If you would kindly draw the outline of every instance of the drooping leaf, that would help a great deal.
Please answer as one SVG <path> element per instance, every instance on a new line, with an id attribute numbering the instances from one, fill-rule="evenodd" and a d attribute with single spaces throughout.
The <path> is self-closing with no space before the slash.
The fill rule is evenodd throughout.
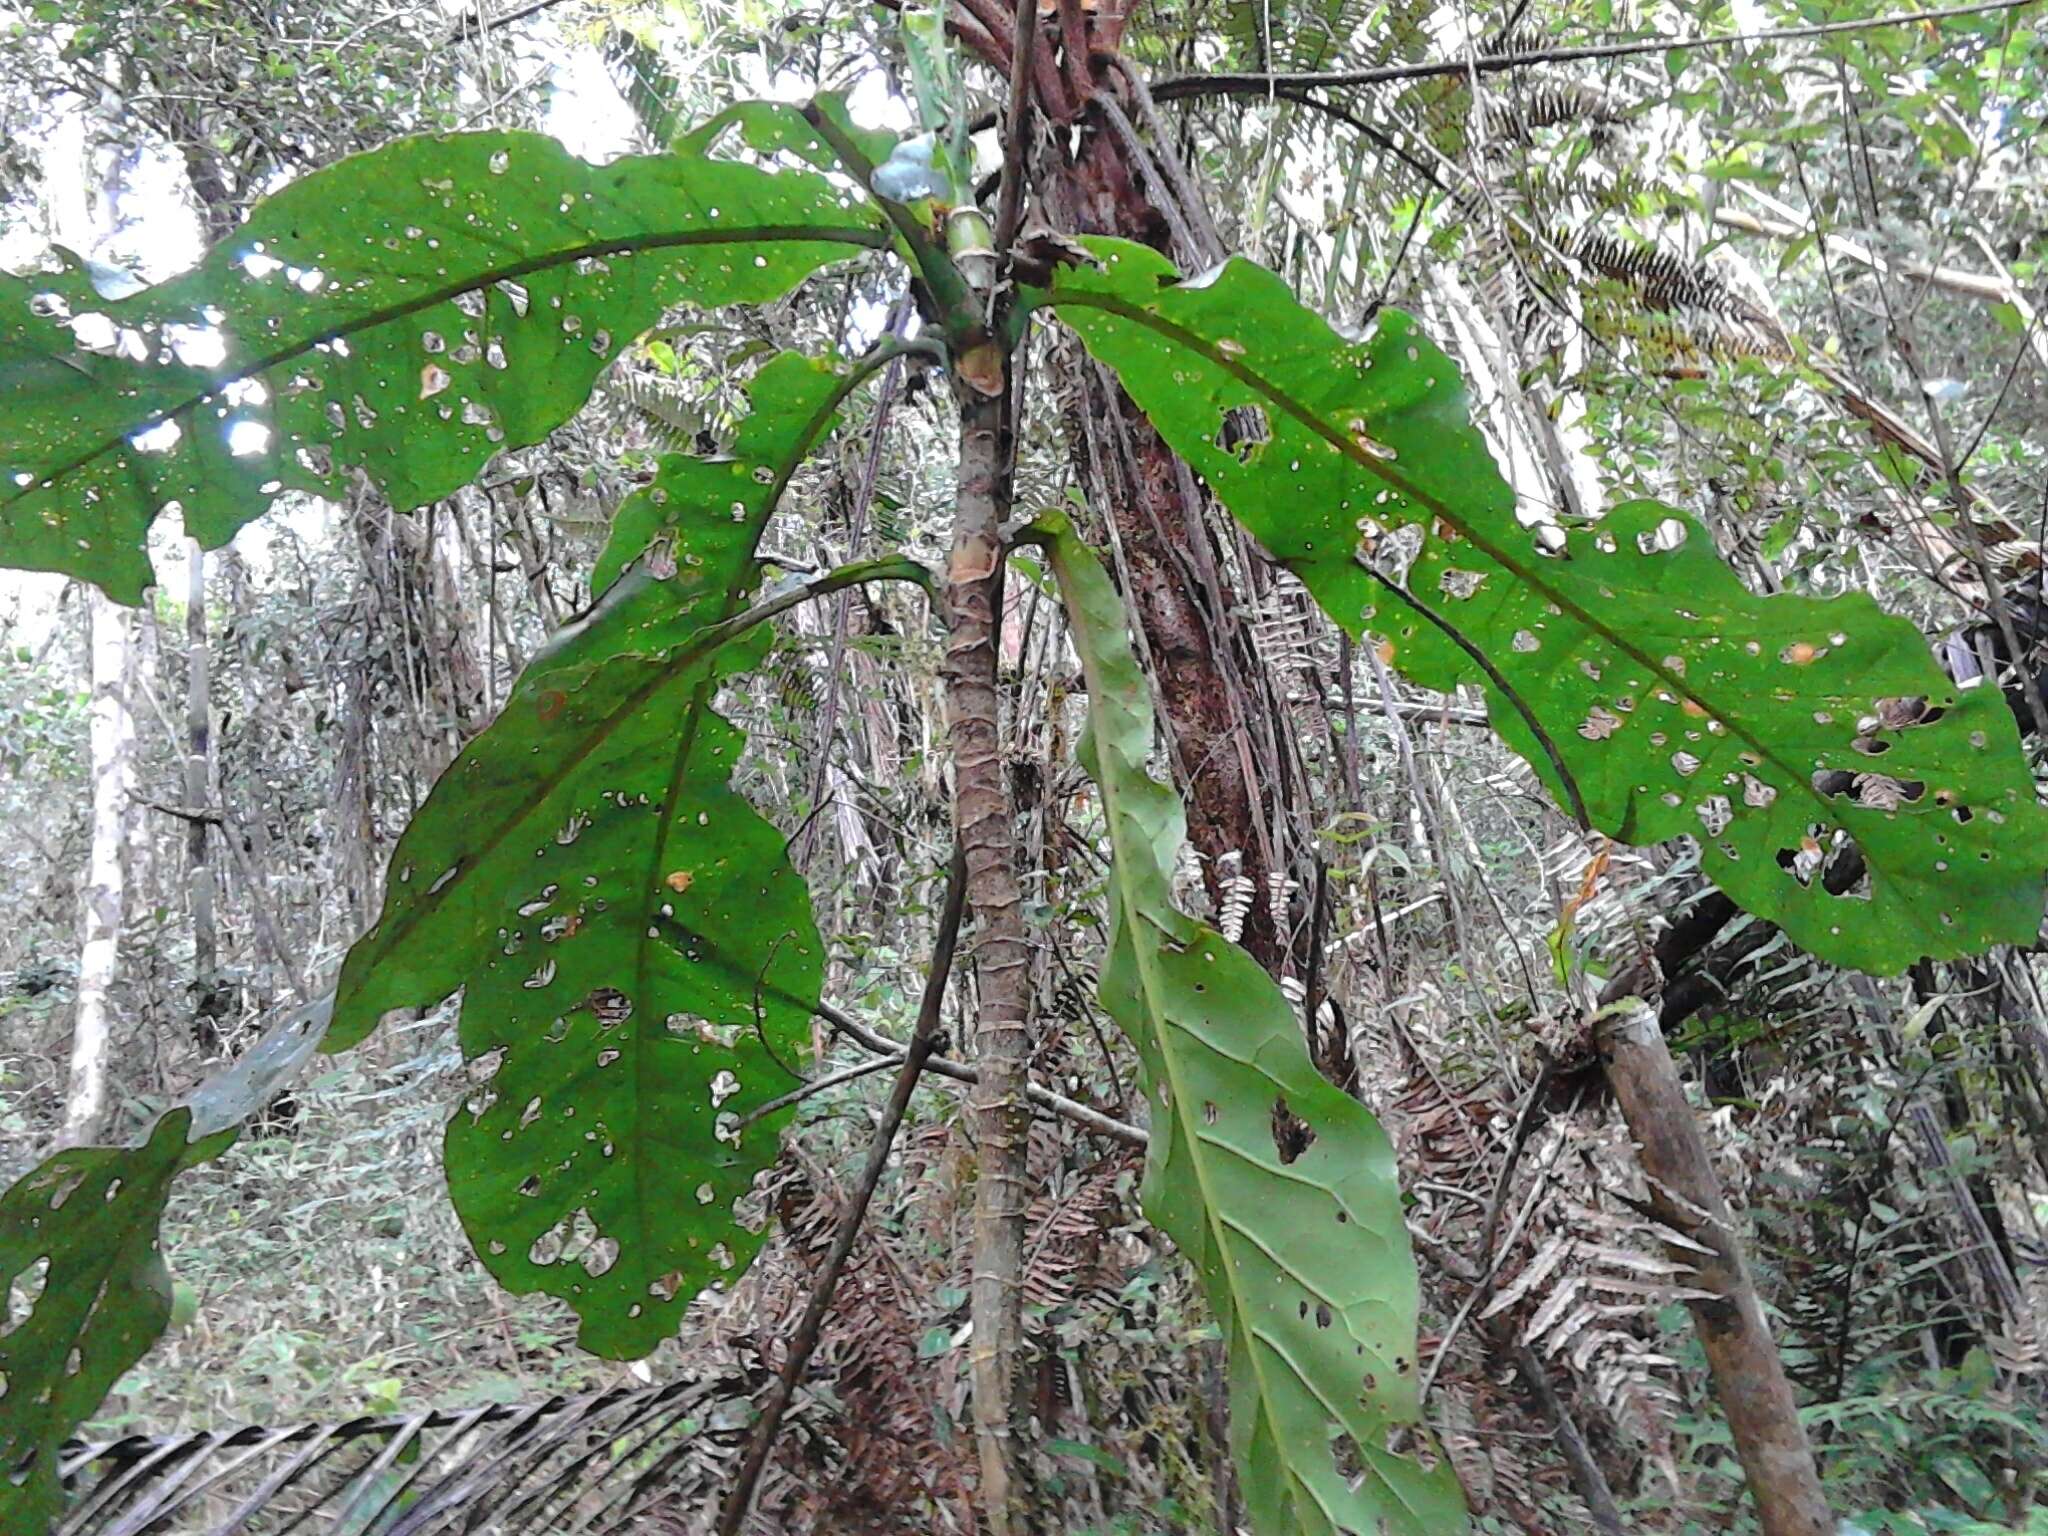
<path id="1" fill-rule="evenodd" d="M 588 165 L 540 134 L 493 132 L 406 140 L 306 176 L 265 202 L 192 273 L 117 300 L 101 300 L 83 272 L 0 280 L 0 562 L 72 573 L 132 600 L 151 579 L 141 540 L 156 512 L 174 500 L 203 544 L 221 544 L 286 488 L 337 495 L 355 466 L 407 509 L 466 485 L 498 450 L 534 443 L 583 404 L 598 373 L 669 305 L 765 302 L 824 264 L 886 243 L 878 217 L 854 192 L 806 170 L 770 171 L 696 151 Z"/>
<path id="2" fill-rule="evenodd" d="M 1367 1110 L 1316 1073 L 1282 992 L 1250 955 L 1173 907 L 1170 877 L 1186 834 L 1180 800 L 1145 770 L 1154 734 L 1149 690 L 1130 647 L 1121 604 L 1095 557 L 1057 513 L 1039 522 L 1085 672 L 1091 717 L 1082 760 L 1099 787 L 1112 850 L 1110 948 L 1101 973 L 1101 1003 L 1140 1052 L 1153 1122 L 1143 1193 L 1145 1211 L 1193 1263 L 1229 1348 L 1232 1449 L 1255 1528 L 1265 1536 L 1340 1532 L 1371 1536 L 1443 1536 L 1464 1526 L 1460 1493 L 1447 1460 L 1430 1469 L 1388 1447 L 1388 1434 L 1417 1422 L 1417 1282 L 1388 1139 Z"/>
<path id="3" fill-rule="evenodd" d="M 317 1054 L 331 1022 L 333 997 L 329 994 L 289 1011 L 225 1066 L 211 1074 L 191 1091 L 184 1102 L 192 1115 L 191 1135 L 200 1138 L 236 1126 L 268 1106 L 282 1093 L 290 1089 Z"/>
<path id="4" fill-rule="evenodd" d="M 1937 668 L 1920 633 L 1858 593 L 1825 600 L 1751 594 L 1717 556 L 1709 533 L 1687 514 L 1650 502 L 1628 502 L 1586 527 L 1527 527 L 1470 418 L 1458 370 L 1401 313 L 1384 312 L 1368 340 L 1348 342 L 1295 300 L 1278 277 L 1242 260 L 1188 282 L 1148 248 L 1099 239 L 1100 267 L 1062 270 L 1049 299 L 1234 514 L 1351 635 L 1380 634 L 1403 673 L 1428 687 L 1482 686 L 1496 727 L 1564 803 L 1580 800 L 1591 826 L 1630 844 L 1696 836 L 1706 873 L 1741 906 L 1780 925 L 1799 945 L 1832 962 L 1888 974 L 1913 963 L 2031 939 L 2041 922 L 2048 831 L 2010 713 L 1993 689 L 1961 690 Z M 1861 850 L 1867 881 L 1836 895 L 1820 875 L 1826 854 L 1847 842 Z"/>
<path id="5" fill-rule="evenodd" d="M 446 772 L 394 850 L 383 915 L 345 961 L 329 1048 L 357 1041 L 387 1009 L 431 1004 L 463 985 L 462 1048 L 486 1079 L 448 1128 L 446 1158 L 452 1196 L 481 1258 L 508 1289 L 557 1294 L 580 1312 L 584 1347 L 612 1357 L 640 1357 L 669 1334 L 695 1291 L 743 1265 L 760 1241 L 732 1210 L 773 1157 L 785 1111 L 739 1129 L 742 1118 L 791 1086 L 821 977 L 822 951 L 803 881 L 787 860 L 781 834 L 728 784 L 743 738 L 710 707 L 717 680 L 755 664 L 770 638 L 765 626 L 730 632 L 760 574 L 754 546 L 792 467 L 828 425 L 853 376 L 786 355 L 756 376 L 751 415 L 727 461 L 667 457 L 654 483 L 619 514 L 605 567 L 638 562 L 611 581 L 593 611 L 529 665 L 499 717 Z"/>
<path id="6" fill-rule="evenodd" d="M 161 1334 L 171 1315 L 172 1287 L 159 1250 L 158 1227 L 173 1179 L 183 1169 L 215 1157 L 235 1139 L 231 1131 L 190 1143 L 191 1112 L 181 1107 L 161 1117 L 142 1146 L 76 1148 L 54 1154 L 0 1195 L 0 1530 L 27 1536 L 46 1528 L 61 1506 L 57 1449 Z"/>

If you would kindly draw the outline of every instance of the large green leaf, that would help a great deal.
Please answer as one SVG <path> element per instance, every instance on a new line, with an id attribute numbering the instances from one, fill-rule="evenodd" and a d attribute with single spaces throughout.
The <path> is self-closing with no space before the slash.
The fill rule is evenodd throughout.
<path id="1" fill-rule="evenodd" d="M 1458 370 L 1399 313 L 1383 313 L 1369 339 L 1348 342 L 1295 300 L 1279 277 L 1238 259 L 1193 282 L 1143 246 L 1098 239 L 1101 266 L 1062 270 L 1048 298 L 1235 515 L 1351 635 L 1382 634 L 1404 673 L 1428 687 L 1483 686 L 1495 725 L 1564 802 L 1578 798 L 1591 825 L 1631 844 L 1694 835 L 1708 875 L 1734 899 L 1824 959 L 1877 972 L 2032 939 L 2041 921 L 2048 832 L 2011 715 L 1994 689 L 1961 690 L 1936 667 L 1921 634 L 1858 593 L 1826 600 L 1751 594 L 1716 556 L 1709 533 L 1685 513 L 1632 501 L 1586 527 L 1535 529 L 1518 521 L 1514 497 L 1472 426 Z M 1867 882 L 1834 895 L 1816 872 L 1824 852 L 1848 840 L 1862 850 Z"/>
<path id="2" fill-rule="evenodd" d="M 181 1108 L 162 1116 L 142 1146 L 86 1147 L 57 1152 L 0 1195 L 0 1530 L 21 1536 L 46 1528 L 61 1506 L 57 1449 L 160 1335 L 170 1316 L 171 1286 L 159 1249 L 158 1227 L 173 1179 L 182 1169 L 217 1156 L 235 1137 L 227 1131 L 190 1143 L 191 1111 Z"/>
<path id="3" fill-rule="evenodd" d="M 1255 1526 L 1265 1536 L 1299 1532 L 1442 1536 L 1464 1524 L 1459 1487 L 1447 1461 L 1430 1470 L 1388 1447 L 1388 1432 L 1417 1421 L 1416 1334 L 1418 1288 L 1389 1141 L 1368 1111 L 1316 1073 L 1282 992 L 1250 955 L 1173 907 L 1170 878 L 1185 841 L 1180 800 L 1146 772 L 1154 724 L 1147 685 L 1130 648 L 1122 606 L 1097 560 L 1056 513 L 1036 526 L 1060 586 L 1086 679 L 1091 721 L 1082 756 L 1100 791 L 1112 850 L 1110 946 L 1099 985 L 1102 1004 L 1140 1052 L 1153 1118 L 1143 1193 L 1146 1212 L 1193 1263 L 1229 1346 L 1232 1447 Z"/>
<path id="4" fill-rule="evenodd" d="M 824 430 L 855 375 L 786 355 L 764 367 L 730 459 L 666 458 L 654 484 L 620 512 L 608 565 L 638 559 L 522 676 L 499 719 L 446 772 L 394 850 L 383 915 L 345 961 L 329 1048 L 352 1044 L 389 1008 L 429 1004 L 466 985 L 460 1039 L 477 1072 L 493 1073 L 448 1129 L 446 1156 L 452 1195 L 481 1258 L 508 1289 L 560 1295 L 580 1312 L 584 1346 L 612 1357 L 639 1357 L 670 1333 L 696 1290 L 745 1262 L 760 1241 L 732 1211 L 773 1157 L 784 1112 L 739 1129 L 748 1113 L 789 1088 L 821 979 L 822 951 L 803 881 L 787 860 L 782 836 L 728 784 L 743 738 L 710 707 L 717 680 L 756 663 L 770 638 L 766 627 L 731 630 L 760 574 L 754 546 L 791 469 Z"/>
<path id="5" fill-rule="evenodd" d="M 0 562 L 68 572 L 132 600 L 151 579 L 141 540 L 156 512 L 174 500 L 202 543 L 221 544 L 286 488 L 338 495 L 352 467 L 367 472 L 401 508 L 420 505 L 468 483 L 496 451 L 535 442 L 583 404 L 598 373 L 669 305 L 765 302 L 822 265 L 886 242 L 878 216 L 849 190 L 805 169 L 770 171 L 692 151 L 589 166 L 539 134 L 497 132 L 406 140 L 306 176 L 265 202 L 192 273 L 120 299 L 100 299 L 83 272 L 0 280 Z"/>

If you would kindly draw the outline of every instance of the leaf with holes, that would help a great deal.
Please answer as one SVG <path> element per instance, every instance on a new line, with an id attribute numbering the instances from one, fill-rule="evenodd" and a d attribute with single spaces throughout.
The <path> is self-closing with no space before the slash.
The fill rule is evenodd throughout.
<path id="1" fill-rule="evenodd" d="M 1185 842 L 1181 802 L 1145 771 L 1154 729 L 1148 688 L 1131 650 L 1121 604 L 1096 558 L 1055 513 L 1034 526 L 1048 550 L 1086 677 L 1091 722 L 1082 758 L 1100 790 L 1112 851 L 1110 948 L 1101 973 L 1101 1003 L 1140 1052 L 1152 1114 L 1144 1210 L 1194 1264 L 1230 1351 L 1232 1447 L 1256 1529 L 1268 1536 L 1299 1532 L 1434 1536 L 1463 1527 L 1461 1498 L 1448 1462 L 1429 1469 L 1390 1446 L 1389 1437 L 1419 1439 L 1416 1367 L 1417 1282 L 1388 1139 L 1366 1109 L 1316 1073 L 1284 995 L 1249 955 L 1171 905 L 1171 875 Z"/>
<path id="2" fill-rule="evenodd" d="M 547 1290 L 580 1312 L 584 1347 L 612 1357 L 639 1357 L 668 1335 L 697 1289 L 743 1265 L 760 1241 L 733 1213 L 774 1154 L 784 1112 L 740 1128 L 749 1113 L 789 1088 L 819 988 L 823 955 L 804 883 L 786 858 L 782 835 L 728 784 L 743 737 L 710 707 L 718 679 L 754 665 L 770 638 L 765 625 L 732 632 L 760 572 L 755 544 L 787 480 L 858 376 L 785 354 L 762 369 L 731 457 L 713 462 L 673 455 L 617 520 L 612 565 L 642 557 L 611 583 L 593 611 L 528 666 L 499 718 L 446 772 L 394 850 L 383 915 L 345 961 L 329 1048 L 352 1044 L 391 1008 L 431 1004 L 463 985 L 462 1045 L 480 1081 L 447 1133 L 446 1157 L 452 1195 L 481 1258 L 511 1291 Z"/>
<path id="3" fill-rule="evenodd" d="M 1589 824 L 1630 844 L 1696 836 L 1705 871 L 1730 897 L 1827 961 L 1879 972 L 2033 939 L 2041 920 L 2048 831 L 2010 712 L 1993 689 L 1961 690 L 1938 669 L 1920 633 L 1858 594 L 1823 600 L 1752 595 L 1716 556 L 1708 532 L 1683 512 L 1633 501 L 1585 527 L 1528 527 L 1474 427 L 1456 368 L 1399 313 L 1384 311 L 1368 340 L 1348 342 L 1295 300 L 1277 276 L 1239 259 L 1190 282 L 1148 248 L 1096 239 L 1100 266 L 1063 269 L 1047 298 L 1235 515 L 1351 635 L 1380 634 L 1403 673 L 1428 687 L 1482 686 L 1496 727 L 1562 802 L 1581 801 Z M 1830 854 L 1854 844 L 1866 878 L 1838 894 L 1821 873 Z"/>
<path id="4" fill-rule="evenodd" d="M 158 1228 L 173 1179 L 183 1169 L 218 1156 L 235 1138 L 231 1131 L 188 1143 L 191 1113 L 183 1107 L 161 1116 L 143 1146 L 74 1148 L 54 1154 L 0 1195 L 0 1531 L 27 1533 L 45 1528 L 61 1507 L 58 1448 L 159 1336 L 170 1318 L 172 1287 L 159 1250 Z"/>
<path id="5" fill-rule="evenodd" d="M 0 562 L 71 573 L 133 600 L 151 580 L 142 539 L 158 511 L 175 502 L 202 543 L 221 544 L 286 488 L 339 496 L 353 467 L 367 472 L 402 510 L 445 496 L 474 479 L 493 453 L 535 442 L 581 407 L 599 373 L 671 304 L 759 303 L 780 295 L 823 264 L 887 244 L 877 215 L 851 192 L 806 169 L 771 170 L 711 156 L 708 148 L 590 166 L 540 134 L 497 132 L 405 140 L 306 176 L 266 201 L 192 273 L 120 299 L 101 300 L 83 272 L 0 278 L 0 399 L 9 425 L 0 449 Z"/>

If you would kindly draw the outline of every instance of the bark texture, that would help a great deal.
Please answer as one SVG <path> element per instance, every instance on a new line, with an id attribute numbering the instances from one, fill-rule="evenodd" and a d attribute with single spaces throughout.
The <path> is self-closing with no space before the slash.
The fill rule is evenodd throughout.
<path id="1" fill-rule="evenodd" d="M 1714 1389 L 1726 1417 L 1766 1536 L 1833 1536 L 1834 1527 L 1791 1389 L 1743 1257 L 1707 1149 L 1653 1008 L 1636 997 L 1603 1008 L 1594 1025 L 1594 1041 L 1638 1152 L 1656 1218 L 1711 1253 L 1673 1245 L 1672 1258 L 1696 1268 L 1688 1284 L 1712 1295 L 1687 1303 L 1708 1362 Z"/>
<path id="2" fill-rule="evenodd" d="M 197 540 L 188 540 L 187 645 L 183 795 L 185 807 L 196 812 L 208 808 L 211 797 L 210 678 L 206 600 L 206 554 Z M 194 943 L 192 992 L 194 1038 L 205 1047 L 219 1044 L 219 1021 L 226 1005 L 218 974 L 218 940 L 215 915 L 216 877 L 210 858 L 208 824 L 196 816 L 187 823 L 187 893 Z"/>
<path id="3" fill-rule="evenodd" d="M 970 1365 L 984 1517 L 995 1536 L 1023 1529 L 1024 1486 L 1019 1470 L 1013 1404 L 1026 1216 L 1030 1194 L 1027 1170 L 1030 978 L 1019 882 L 1011 784 L 1001 744 L 997 658 L 1000 618 L 1001 525 L 1008 511 L 1008 467 L 1005 438 L 1007 393 L 988 397 L 961 383 L 959 487 L 945 589 L 946 652 L 943 673 L 954 780 L 954 821 L 965 868 L 967 901 L 974 925 L 973 954 L 977 1002 L 971 1025 L 979 1080 L 970 1101 L 978 1161 L 974 1209 Z"/>
<path id="4" fill-rule="evenodd" d="M 107 1067 L 111 1035 L 111 992 L 116 977 L 118 945 L 125 908 L 129 841 L 134 815 L 135 731 L 129 706 L 134 670 L 133 615 L 96 591 L 91 598 L 92 697 L 89 720 L 92 798 L 89 866 L 82 899 L 79 965 L 63 1134 L 67 1146 L 90 1142 L 102 1132 L 107 1107 Z"/>
<path id="5" fill-rule="evenodd" d="M 1149 656 L 1155 693 L 1173 744 L 1176 774 L 1189 802 L 1188 827 L 1210 898 L 1221 913 L 1230 899 L 1233 876 L 1249 882 L 1251 899 L 1239 941 L 1272 975 L 1307 971 L 1307 926 L 1286 897 L 1274 902 L 1275 881 L 1294 878 L 1295 817 L 1285 792 L 1286 760 L 1274 731 L 1270 701 L 1209 530 L 1210 508 L 1195 480 L 1113 379 L 1075 350 L 1069 353 L 1063 386 L 1070 405 L 1070 438 L 1092 500 L 1114 529 L 1117 567 Z M 1140 240 L 1190 263 L 1201 253 L 1173 250 L 1174 221 L 1159 208 L 1126 140 L 1106 121 L 1100 101 L 1084 114 L 1071 156 L 1053 149 L 1039 166 L 1067 228 Z M 1256 765 L 1264 762 L 1280 770 L 1262 783 Z"/>

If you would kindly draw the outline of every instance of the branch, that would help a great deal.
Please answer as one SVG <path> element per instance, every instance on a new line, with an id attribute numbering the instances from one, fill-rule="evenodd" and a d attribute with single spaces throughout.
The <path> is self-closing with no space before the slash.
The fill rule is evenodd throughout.
<path id="1" fill-rule="evenodd" d="M 926 1059 L 932 1055 L 938 1042 L 940 1017 L 966 899 L 966 869 L 963 851 L 957 843 L 952 856 L 945 900 L 936 936 L 932 961 L 918 1014 L 888 1102 L 873 1137 L 858 1187 L 841 1216 L 830 1251 L 811 1288 L 809 1298 L 762 1416 L 755 1426 L 717 1527 L 718 1536 L 736 1536 L 746 1517 L 784 1415 L 815 1349 L 839 1277 L 856 1241 Z"/>
<path id="2" fill-rule="evenodd" d="M 1944 265 L 1931 266 L 1918 260 L 1900 263 L 1896 270 L 1909 279 L 1925 281 L 1949 293 L 1986 302 L 2024 304 L 2024 298 L 2013 284 L 1995 276 Z M 1765 219 L 1741 210 L 1719 207 L 1714 214 L 1714 223 L 1723 227 L 1773 239 L 1793 240 L 1816 234 L 1816 230 L 1785 221 Z M 1893 270 L 1887 259 L 1856 240 L 1830 232 L 1824 238 L 1829 251 L 1883 276 Z"/>
<path id="3" fill-rule="evenodd" d="M 738 1129 L 744 1130 L 747 1126 L 834 1087 L 883 1071 L 900 1064 L 905 1060 L 905 1053 L 900 1052 L 892 1055 L 874 1057 L 846 1068 L 809 1079 L 796 1088 L 757 1107 L 741 1119 Z"/>
<path id="4" fill-rule="evenodd" d="M 532 0 L 534 2 L 497 16 L 480 18 L 465 17 L 443 42 L 447 46 L 481 37 L 491 31 L 519 22 L 560 4 L 563 0 Z"/>
<path id="5" fill-rule="evenodd" d="M 993 240 L 998 253 L 1008 252 L 1021 223 L 1026 173 L 1026 136 L 1029 124 L 1031 71 L 1037 50 L 1037 0 L 1017 0 L 1003 143 L 1003 160 Z"/>
<path id="6" fill-rule="evenodd" d="M 1437 191 L 1448 194 L 1451 190 L 1427 164 L 1409 152 L 1382 130 L 1360 118 L 1338 103 L 1328 101 L 1301 87 L 1277 86 L 1270 90 L 1250 89 L 1231 91 L 1224 94 L 1251 94 L 1266 95 L 1319 112 L 1349 127 L 1398 160 Z"/>
<path id="7" fill-rule="evenodd" d="M 1663 38 L 1571 46 L 1529 52 L 1383 66 L 1345 72 L 1231 73 L 1179 76 L 1153 85 L 1155 100 L 1221 95 L 1272 94 L 1279 88 L 1322 89 L 1507 72 L 1554 63 L 1776 43 L 2002 13 L 2032 6 L 2039 0 L 1984 0 L 1980 3 L 1928 11 L 1891 13 L 1881 16 L 1691 39 Z"/>
<path id="8" fill-rule="evenodd" d="M 1027 1083 L 1024 1092 L 1028 1101 L 1041 1111 L 1065 1119 L 1091 1132 L 1133 1147 L 1142 1148 L 1149 1144 L 1146 1130 L 1119 1120 L 1092 1107 L 1054 1093 L 1035 1083 Z M 841 1034 L 870 1050 L 896 1058 L 903 1048 L 898 1043 L 860 1023 L 832 1005 L 819 1000 L 810 1010 Z M 924 1063 L 925 1071 L 966 1084 L 979 1081 L 974 1068 L 946 1057 L 933 1055 Z"/>
<path id="9" fill-rule="evenodd" d="M 1666 1241 L 1671 1259 L 1692 1267 L 1687 1304 L 1765 1536 L 1827 1536 L 1836 1529 L 1821 1489 L 1812 1450 L 1701 1130 L 1652 1007 L 1634 996 L 1600 1008 L 1589 1022 L 1593 1040 L 1649 1186 L 1651 1214 L 1680 1241 Z"/>
<path id="10" fill-rule="evenodd" d="M 219 812 L 203 808 L 189 808 L 160 802 L 137 795 L 133 797 L 139 805 L 190 823 L 217 826 L 222 824 L 223 819 Z"/>
<path id="11" fill-rule="evenodd" d="M 1540 719 L 1498 667 L 1481 648 L 1398 583 L 1378 570 L 1362 554 L 1354 555 L 1354 563 L 1411 610 L 1440 631 L 1478 666 L 1502 697 L 1512 705 L 1542 752 L 1557 778 L 1575 822 L 1581 831 L 1591 831 L 1590 816 L 1575 778 Z"/>

